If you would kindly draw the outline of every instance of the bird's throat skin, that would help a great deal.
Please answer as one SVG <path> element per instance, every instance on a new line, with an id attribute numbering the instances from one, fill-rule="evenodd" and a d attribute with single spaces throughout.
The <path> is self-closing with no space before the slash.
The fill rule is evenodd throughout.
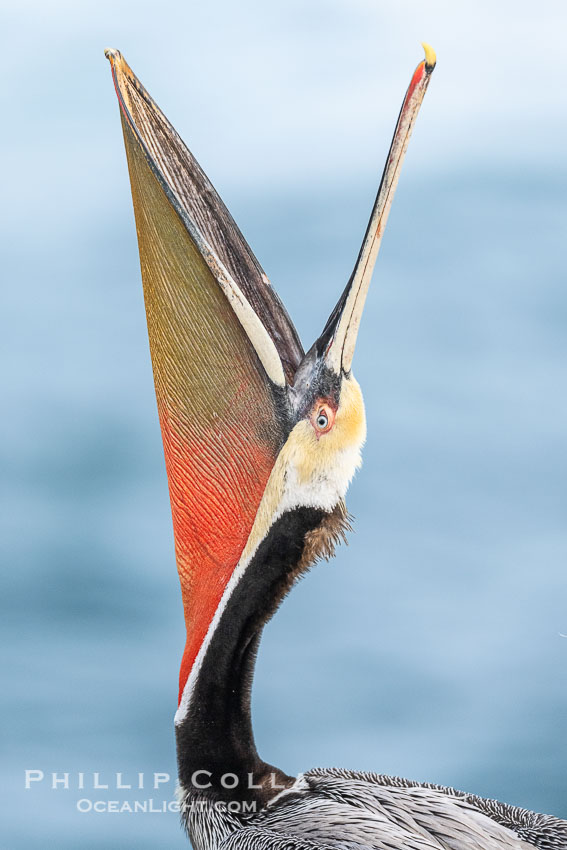
<path id="1" fill-rule="evenodd" d="M 257 753 L 252 728 L 250 707 L 252 678 L 257 650 L 263 628 L 300 573 L 322 554 L 327 554 L 329 545 L 342 535 L 347 523 L 344 507 L 340 505 L 330 513 L 318 508 L 301 507 L 285 513 L 273 524 L 232 593 L 214 632 L 194 686 L 188 713 L 176 729 L 179 779 L 186 802 L 196 799 L 214 802 L 251 803 L 260 808 L 270 799 L 296 781 L 280 770 L 264 762 Z"/>

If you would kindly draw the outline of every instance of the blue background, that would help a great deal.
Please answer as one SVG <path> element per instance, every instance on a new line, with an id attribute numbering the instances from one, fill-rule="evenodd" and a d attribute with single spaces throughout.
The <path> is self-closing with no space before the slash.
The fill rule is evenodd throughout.
<path id="1" fill-rule="evenodd" d="M 254 690 L 255 727 L 261 755 L 292 773 L 323 764 L 372 769 L 450 785 L 567 818 L 567 588 L 566 217 L 565 5 L 558 2 L 371 2 L 367 0 L 259 3 L 95 2 L 30 1 L 3 10 L 2 339 L 5 358 L 1 428 L 3 556 L 2 625 L 3 848 L 186 847 L 176 814 L 79 814 L 76 800 L 172 799 L 175 773 L 173 719 L 184 630 L 173 552 L 168 499 L 147 342 L 133 216 L 117 106 L 103 46 L 118 47 L 185 138 L 227 203 L 289 309 L 306 345 L 319 333 L 351 270 L 370 210 L 400 103 L 425 38 L 437 48 L 439 62 L 413 136 L 363 321 L 354 367 L 367 402 L 368 434 L 364 465 L 348 494 L 357 529 L 332 563 L 319 566 L 296 588 L 264 635 Z M 157 771 L 172 774 L 161 790 L 116 791 L 117 771 L 126 783 Z M 53 771 L 70 773 L 70 790 L 48 786 Z M 45 781 L 24 789 L 24 770 L 43 769 Z M 95 770 L 110 791 L 92 791 Z M 78 771 L 85 772 L 85 791 L 76 789 Z"/>

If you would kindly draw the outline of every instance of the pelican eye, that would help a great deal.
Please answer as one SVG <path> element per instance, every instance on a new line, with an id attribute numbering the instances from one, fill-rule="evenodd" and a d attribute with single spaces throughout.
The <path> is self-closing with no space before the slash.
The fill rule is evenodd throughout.
<path id="1" fill-rule="evenodd" d="M 334 409 L 322 400 L 319 400 L 317 404 L 312 410 L 310 414 L 309 419 L 316 433 L 317 439 L 322 435 L 328 433 L 333 426 L 335 418 L 335 413 Z"/>

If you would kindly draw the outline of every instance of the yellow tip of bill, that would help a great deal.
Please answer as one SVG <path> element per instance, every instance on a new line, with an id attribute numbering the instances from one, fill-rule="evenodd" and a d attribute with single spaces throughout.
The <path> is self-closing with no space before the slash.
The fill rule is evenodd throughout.
<path id="1" fill-rule="evenodd" d="M 425 63 L 427 67 L 433 68 L 436 64 L 436 54 L 433 48 L 428 44 L 422 41 L 422 47 L 424 48 L 425 56 Z"/>

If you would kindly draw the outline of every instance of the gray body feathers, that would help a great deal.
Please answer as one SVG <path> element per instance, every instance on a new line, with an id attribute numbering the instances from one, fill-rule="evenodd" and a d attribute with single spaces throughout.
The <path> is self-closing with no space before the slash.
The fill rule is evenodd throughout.
<path id="1" fill-rule="evenodd" d="M 439 786 L 417 783 L 395 777 L 336 769 L 315 769 L 301 776 L 294 785 L 248 819 L 239 820 L 232 815 L 204 811 L 191 820 L 190 833 L 196 849 L 235 850 L 531 850 L 567 850 L 567 821 Z"/>

